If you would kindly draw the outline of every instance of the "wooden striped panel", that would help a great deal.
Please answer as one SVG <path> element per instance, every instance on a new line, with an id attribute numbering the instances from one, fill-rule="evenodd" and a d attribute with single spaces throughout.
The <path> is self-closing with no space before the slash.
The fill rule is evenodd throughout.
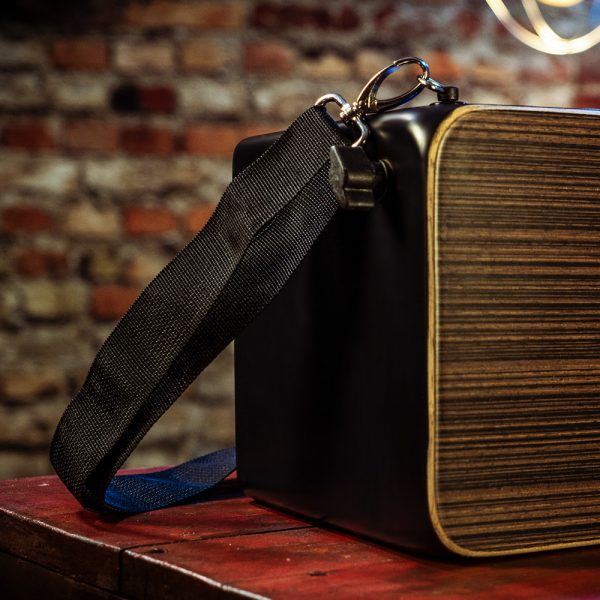
<path id="1" fill-rule="evenodd" d="M 581 112 L 458 109 L 465 112 L 449 127 L 437 151 L 435 240 L 436 318 L 435 488 L 438 524 L 452 542 L 468 553 L 505 553 L 600 541 L 600 115 Z"/>

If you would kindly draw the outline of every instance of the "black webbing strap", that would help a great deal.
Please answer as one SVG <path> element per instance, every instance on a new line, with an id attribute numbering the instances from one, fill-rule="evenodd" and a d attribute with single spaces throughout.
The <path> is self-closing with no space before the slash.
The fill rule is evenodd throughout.
<path id="1" fill-rule="evenodd" d="M 51 462 L 66 486 L 85 507 L 96 510 L 138 512 L 162 507 L 190 499 L 217 484 L 235 468 L 235 450 L 227 449 L 151 474 L 114 476 L 119 468 L 153 424 L 165 412 L 197 376 L 277 295 L 336 211 L 337 205 L 328 182 L 329 147 L 349 143 L 323 107 L 313 107 L 304 112 L 275 143 L 230 183 L 209 223 L 149 284 L 116 327 L 97 354 L 83 387 L 67 408 L 57 428 L 51 447 Z"/>

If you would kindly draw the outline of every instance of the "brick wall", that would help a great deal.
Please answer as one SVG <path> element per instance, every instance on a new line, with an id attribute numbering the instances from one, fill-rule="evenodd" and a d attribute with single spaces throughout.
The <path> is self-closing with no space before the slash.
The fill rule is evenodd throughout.
<path id="1" fill-rule="evenodd" d="M 339 91 L 352 98 L 372 73 L 400 55 L 417 54 L 429 60 L 434 78 L 460 84 L 465 100 L 567 106 L 600 106 L 600 62 L 597 49 L 580 56 L 553 57 L 525 48 L 499 25 L 482 0 L 367 1 L 223 1 L 165 0 L 50 3 L 8 0 L 10 18 L 2 21 L 0 42 L 0 477 L 48 472 L 47 446 L 57 419 L 82 380 L 99 345 L 140 290 L 208 218 L 229 177 L 231 150 L 242 137 L 280 128 L 325 91 Z M 152 431 L 130 464 L 170 463 L 233 442 L 232 353 L 228 349 Z"/>

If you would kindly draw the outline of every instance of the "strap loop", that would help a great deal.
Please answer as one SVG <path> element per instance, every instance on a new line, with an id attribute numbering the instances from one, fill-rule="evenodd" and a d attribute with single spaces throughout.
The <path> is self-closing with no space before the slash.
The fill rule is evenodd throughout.
<path id="1" fill-rule="evenodd" d="M 137 512 L 160 508 L 195 497 L 221 481 L 236 467 L 234 449 L 220 451 L 166 470 L 149 474 L 116 476 L 116 472 L 149 429 L 209 363 L 267 306 L 287 281 L 338 208 L 328 181 L 329 148 L 333 145 L 345 145 L 349 143 L 323 107 L 312 107 L 302 114 L 267 151 L 233 180 L 205 228 L 171 261 L 140 295 L 98 352 L 83 387 L 68 406 L 58 426 L 51 446 L 51 461 L 59 476 L 78 500 L 88 509 Z"/>

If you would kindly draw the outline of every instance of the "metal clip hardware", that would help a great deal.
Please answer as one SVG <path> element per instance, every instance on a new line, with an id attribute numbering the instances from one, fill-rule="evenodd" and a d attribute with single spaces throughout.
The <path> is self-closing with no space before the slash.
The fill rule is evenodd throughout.
<path id="1" fill-rule="evenodd" d="M 429 66 L 424 60 L 414 57 L 406 57 L 395 61 L 374 75 L 363 88 L 355 102 L 351 104 L 337 93 L 326 94 L 317 100 L 316 105 L 320 107 L 334 101 L 340 108 L 340 118 L 344 123 L 355 126 L 359 132 L 359 138 L 350 146 L 331 146 L 330 158 L 329 181 L 338 203 L 345 210 L 368 210 L 374 207 L 386 190 L 387 169 L 383 161 L 371 161 L 363 146 L 370 132 L 369 128 L 365 121 L 365 116 L 394 108 L 407 103 L 427 88 L 437 93 L 439 102 L 458 102 L 458 88 L 441 84 L 430 77 Z M 417 78 L 414 86 L 398 96 L 386 99 L 378 99 L 377 94 L 381 85 L 390 75 L 406 65 L 417 64 L 422 72 Z"/>
<path id="2" fill-rule="evenodd" d="M 355 102 L 351 104 L 339 94 L 335 93 L 326 94 L 317 100 L 316 105 L 320 107 L 334 101 L 340 108 L 340 118 L 344 123 L 355 126 L 359 132 L 359 138 L 350 146 L 335 146 L 331 147 L 329 177 L 330 184 L 340 206 L 348 210 L 368 210 L 374 207 L 386 188 L 386 167 L 384 161 L 372 161 L 368 156 L 363 146 L 370 132 L 369 128 L 365 121 L 367 115 L 389 110 L 407 103 L 427 88 L 437 93 L 439 102 L 458 102 L 458 88 L 443 85 L 431 78 L 428 64 L 422 59 L 414 57 L 406 57 L 395 61 L 374 75 L 363 88 Z M 414 86 L 400 95 L 386 99 L 378 99 L 377 94 L 381 85 L 390 75 L 406 65 L 417 64 L 422 72 L 417 78 Z"/>
<path id="3" fill-rule="evenodd" d="M 369 129 L 363 119 L 367 115 L 392 109 L 407 103 L 418 95 L 426 88 L 438 93 L 438 101 L 456 101 L 458 97 L 458 88 L 443 85 L 430 77 L 429 65 L 423 59 L 415 57 L 405 57 L 395 61 L 374 75 L 363 88 L 355 102 L 351 104 L 338 93 L 329 93 L 316 100 L 315 106 L 323 106 L 331 102 L 336 103 L 340 108 L 340 118 L 344 123 L 356 126 L 359 131 L 359 137 L 351 146 L 358 147 L 364 143 L 369 134 Z M 417 78 L 417 83 L 407 91 L 395 97 L 384 99 L 377 98 L 377 94 L 382 83 L 392 74 L 404 66 L 416 63 L 423 71 Z"/>

